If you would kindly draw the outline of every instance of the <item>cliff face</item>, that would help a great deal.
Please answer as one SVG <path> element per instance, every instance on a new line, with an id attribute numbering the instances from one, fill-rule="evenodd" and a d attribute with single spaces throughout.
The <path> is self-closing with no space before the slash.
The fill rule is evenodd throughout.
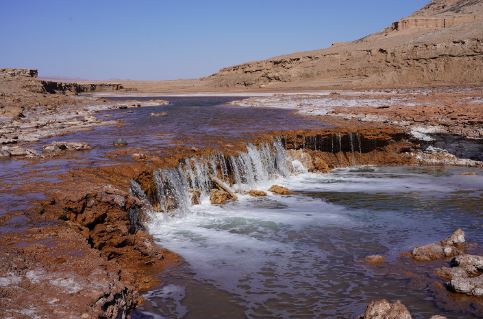
<path id="1" fill-rule="evenodd" d="M 412 15 L 394 23 L 383 31 L 352 42 L 334 44 L 329 48 L 315 51 L 303 52 L 225 68 L 204 80 L 217 87 L 265 87 L 269 88 L 312 87 L 370 87 L 479 84 L 483 84 L 483 2 L 478 0 L 435 0 Z"/>

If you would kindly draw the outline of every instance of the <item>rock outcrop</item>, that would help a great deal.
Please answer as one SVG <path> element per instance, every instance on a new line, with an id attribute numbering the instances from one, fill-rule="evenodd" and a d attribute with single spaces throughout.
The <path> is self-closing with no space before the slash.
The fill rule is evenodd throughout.
<path id="1" fill-rule="evenodd" d="M 303 52 L 225 68 L 204 80 L 218 87 L 264 87 L 269 88 L 308 87 L 369 87 L 446 85 L 479 84 L 483 83 L 483 6 L 481 1 L 453 0 L 433 0 L 430 4 L 412 15 L 397 22 L 383 31 L 352 42 L 338 43 L 329 48 L 315 51 Z"/>
<path id="2" fill-rule="evenodd" d="M 26 77 L 37 78 L 38 76 L 38 70 L 34 69 L 16 68 L 0 68 L 0 75 L 6 75 L 12 77 Z"/>
<path id="3" fill-rule="evenodd" d="M 105 91 L 117 91 L 123 89 L 122 85 L 118 83 L 103 83 L 99 82 L 91 83 L 64 82 L 58 81 L 43 80 L 41 82 L 44 92 L 49 93 L 74 94 L 94 92 Z"/>

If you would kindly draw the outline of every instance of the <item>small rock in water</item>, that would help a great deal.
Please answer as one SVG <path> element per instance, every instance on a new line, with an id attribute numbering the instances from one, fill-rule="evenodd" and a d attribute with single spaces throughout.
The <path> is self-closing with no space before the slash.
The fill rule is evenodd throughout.
<path id="1" fill-rule="evenodd" d="M 364 315 L 360 316 L 360 319 L 412 319 L 411 315 L 407 308 L 398 300 L 393 303 L 391 303 L 385 299 L 380 300 L 372 301 L 368 306 L 365 311 Z"/>
<path id="2" fill-rule="evenodd" d="M 459 175 L 466 176 L 477 176 L 476 172 L 464 172 Z"/>
<path id="3" fill-rule="evenodd" d="M 143 153 L 134 153 L 133 155 L 132 153 L 132 158 L 136 160 L 142 160 L 147 159 L 147 155 Z"/>
<path id="4" fill-rule="evenodd" d="M 167 116 L 168 113 L 166 112 L 154 112 L 150 113 L 150 116 L 155 117 L 160 117 Z"/>
<path id="5" fill-rule="evenodd" d="M 191 193 L 191 201 L 192 205 L 199 205 L 201 202 L 201 192 L 197 190 L 192 190 Z M 211 195 L 210 198 L 211 200 Z"/>
<path id="6" fill-rule="evenodd" d="M 267 193 L 263 191 L 257 190 L 250 190 L 248 193 L 250 196 L 257 197 L 267 196 Z"/>
<path id="7" fill-rule="evenodd" d="M 269 191 L 272 192 L 276 194 L 283 195 L 290 195 L 291 193 L 288 189 L 282 186 L 276 185 L 274 185 L 270 187 Z"/>
<path id="8" fill-rule="evenodd" d="M 89 144 L 80 142 L 54 142 L 50 144 L 43 147 L 45 153 L 58 153 L 64 151 L 73 151 L 88 150 L 92 148 Z"/>
<path id="9" fill-rule="evenodd" d="M 446 285 L 449 290 L 456 292 L 474 296 L 483 296 L 483 256 L 465 254 L 456 257 L 451 260 L 451 268 L 443 267 L 437 270 L 438 275 L 449 280 Z"/>
<path id="10" fill-rule="evenodd" d="M 374 264 L 375 265 L 380 264 L 385 262 L 385 257 L 381 255 L 370 255 L 365 257 L 365 261 L 370 264 Z"/>
<path id="11" fill-rule="evenodd" d="M 228 201 L 232 198 L 230 194 L 227 192 L 223 190 L 217 189 L 212 189 L 210 195 L 210 200 L 211 204 L 218 205 L 224 204 L 224 203 Z"/>
<path id="12" fill-rule="evenodd" d="M 439 242 L 433 243 L 418 247 L 414 248 L 411 254 L 414 259 L 420 261 L 428 261 L 446 258 L 455 256 L 460 254 L 463 252 L 464 248 L 465 239 L 463 230 L 457 229 L 451 236 L 446 239 Z"/>
<path id="13" fill-rule="evenodd" d="M 113 142 L 114 147 L 115 146 L 126 146 L 128 145 L 127 141 L 121 138 L 119 138 L 117 139 Z"/>

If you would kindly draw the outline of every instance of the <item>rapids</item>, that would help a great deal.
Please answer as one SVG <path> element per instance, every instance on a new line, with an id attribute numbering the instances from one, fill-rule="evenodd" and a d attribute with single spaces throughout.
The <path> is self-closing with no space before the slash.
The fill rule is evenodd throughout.
<path id="1" fill-rule="evenodd" d="M 184 265 L 165 273 L 162 278 L 164 285 L 146 294 L 147 303 L 134 313 L 137 318 L 351 318 L 360 313 L 371 300 L 380 298 L 399 299 L 408 306 L 415 318 L 427 318 L 435 314 L 469 318 L 479 316 L 471 308 L 457 309 L 436 299 L 438 291 L 420 279 L 431 276 L 432 269 L 415 264 L 400 255 L 414 246 L 443 239 L 459 226 L 464 229 L 470 241 L 483 244 L 481 201 L 483 192 L 483 177 L 478 169 L 472 170 L 476 175 L 460 175 L 471 169 L 455 168 L 434 168 L 358 166 L 337 169 L 327 174 L 308 173 L 300 162 L 288 157 L 280 140 L 275 140 L 272 145 L 248 146 L 246 152 L 228 158 L 219 154 L 207 159 L 188 159 L 176 169 L 155 171 L 159 209 L 150 213 L 149 230 L 159 244 L 181 255 L 185 261 Z M 220 206 L 210 205 L 208 195 L 211 186 L 209 176 L 219 174 L 239 195 L 238 201 Z M 283 185 L 293 191 L 293 195 L 281 196 L 270 193 L 265 197 L 250 197 L 243 192 L 250 189 L 267 190 L 273 184 Z M 363 262 L 364 256 L 379 254 L 386 256 L 386 263 L 381 266 L 370 266 Z M 202 194 L 201 205 L 191 205 L 189 192 L 197 188 Z M 175 212 L 167 214 L 163 204 L 168 196 L 175 199 Z"/>

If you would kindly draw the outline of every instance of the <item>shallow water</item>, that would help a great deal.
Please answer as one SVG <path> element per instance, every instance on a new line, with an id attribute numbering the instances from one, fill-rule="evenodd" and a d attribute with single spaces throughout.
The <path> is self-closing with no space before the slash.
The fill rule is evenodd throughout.
<path id="1" fill-rule="evenodd" d="M 231 106 L 226 103 L 238 98 L 234 97 L 162 97 L 171 103 L 168 105 L 104 111 L 96 114 L 98 118 L 120 121 L 119 125 L 98 126 L 91 129 L 41 140 L 33 147 L 40 151 L 43 145 L 56 141 L 66 141 L 85 142 L 91 145 L 94 149 L 68 154 L 60 159 L 10 160 L 0 160 L 0 215 L 10 211 L 18 211 L 29 208 L 31 201 L 43 198 L 42 189 L 46 183 L 58 181 L 57 176 L 72 170 L 87 167 L 96 167 L 115 164 L 121 161 L 132 161 L 130 156 L 109 157 L 110 152 L 120 149 L 112 145 L 119 137 L 127 142 L 129 148 L 135 148 L 163 155 L 165 151 L 176 146 L 195 147 L 216 147 L 234 141 L 249 139 L 253 134 L 281 130 L 311 129 L 325 127 L 326 124 L 316 119 L 311 119 L 295 114 L 290 110 L 280 110 Z M 38 182 L 38 192 L 25 192 L 21 189 Z M 151 113 L 165 112 L 166 116 L 151 116 Z M 120 104 L 128 98 L 118 98 Z M 151 100 L 150 96 L 139 100 Z"/>
<path id="2" fill-rule="evenodd" d="M 473 170 L 480 175 L 474 176 L 459 175 L 469 169 L 445 168 L 376 167 L 369 168 L 338 169 L 330 174 L 302 174 L 273 182 L 286 186 L 295 192 L 292 196 L 270 195 L 264 198 L 241 197 L 239 201 L 220 207 L 206 203 L 194 207 L 187 216 L 167 220 L 160 215 L 149 227 L 159 244 L 180 254 L 187 261 L 184 266 L 167 272 L 162 278 L 165 285 L 147 294 L 147 303 L 134 314 L 137 318 L 352 318 L 361 313 L 370 300 L 381 298 L 399 299 L 408 306 L 414 318 L 427 318 L 435 314 L 444 314 L 451 318 L 475 318 L 479 315 L 470 311 L 461 311 L 437 302 L 434 289 L 416 279 L 411 279 L 404 270 L 410 269 L 426 278 L 432 269 L 401 259 L 400 254 L 417 245 L 440 240 L 459 227 L 464 229 L 468 240 L 483 244 L 483 213 L 481 209 L 483 201 L 483 177 L 480 170 Z M 381 254 L 387 257 L 386 266 L 376 267 L 365 264 L 362 260 L 366 255 Z M 269 188 L 269 183 L 259 188 Z"/>

